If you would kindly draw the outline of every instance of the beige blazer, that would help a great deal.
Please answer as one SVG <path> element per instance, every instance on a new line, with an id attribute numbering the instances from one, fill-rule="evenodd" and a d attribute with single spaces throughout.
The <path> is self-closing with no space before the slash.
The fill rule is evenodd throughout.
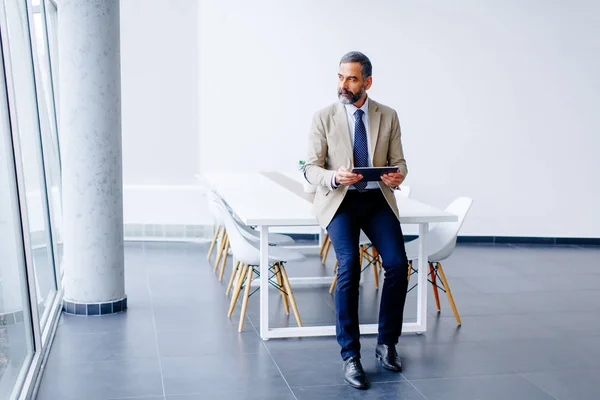
<path id="1" fill-rule="evenodd" d="M 353 143 L 348 124 L 347 115 L 344 105 L 338 102 L 316 112 L 314 116 L 308 142 L 308 151 L 305 167 L 305 176 L 310 183 L 317 186 L 313 207 L 314 213 L 321 227 L 326 228 L 331 221 L 348 191 L 348 187 L 343 185 L 336 189 L 332 188 L 332 178 L 335 171 L 344 166 L 350 169 L 353 167 Z M 373 166 L 400 166 L 400 172 L 406 176 L 407 168 L 402 148 L 400 127 L 397 113 L 392 109 L 376 102 L 369 98 L 369 133 L 370 157 Z M 378 183 L 388 203 L 398 217 L 398 209 L 393 190 L 383 183 Z"/>

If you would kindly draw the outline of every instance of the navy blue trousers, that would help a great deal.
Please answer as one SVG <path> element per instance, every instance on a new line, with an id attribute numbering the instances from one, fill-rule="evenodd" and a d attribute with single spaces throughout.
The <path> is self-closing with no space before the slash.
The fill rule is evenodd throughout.
<path id="1" fill-rule="evenodd" d="M 378 343 L 393 345 L 397 344 L 402 328 L 404 307 L 408 282 L 407 283 L 408 261 L 406 255 L 403 236 L 399 222 L 380 190 L 371 190 L 363 192 L 349 190 L 336 214 L 328 226 L 327 230 L 338 260 L 338 280 L 335 294 L 336 314 L 336 335 L 341 348 L 341 355 L 344 360 L 353 356 L 360 357 L 359 324 L 358 312 L 360 275 L 359 244 L 360 231 L 363 230 L 382 257 L 385 276 L 379 312 Z"/>

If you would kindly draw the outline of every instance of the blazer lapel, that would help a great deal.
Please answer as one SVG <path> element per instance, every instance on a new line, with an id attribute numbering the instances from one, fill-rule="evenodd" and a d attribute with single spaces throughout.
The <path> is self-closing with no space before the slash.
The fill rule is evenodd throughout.
<path id="1" fill-rule="evenodd" d="M 374 154 L 376 146 L 379 133 L 380 120 L 381 114 L 378 107 L 377 103 L 369 99 L 369 131 L 370 153 L 370 158 L 372 163 L 374 159 Z"/>
<path id="2" fill-rule="evenodd" d="M 343 104 L 339 103 L 336 108 L 335 113 L 333 117 L 337 132 L 340 137 L 347 158 L 353 163 L 353 154 L 352 145 L 346 112 L 346 110 Z"/>

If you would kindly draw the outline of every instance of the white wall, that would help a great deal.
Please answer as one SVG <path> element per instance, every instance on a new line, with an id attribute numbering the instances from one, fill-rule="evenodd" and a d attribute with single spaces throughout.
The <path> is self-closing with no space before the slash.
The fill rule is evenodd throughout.
<path id="1" fill-rule="evenodd" d="M 193 175 L 198 172 L 198 37 L 197 30 L 198 6 L 196 0 L 122 0 L 121 6 L 122 114 L 123 137 L 124 201 L 125 223 L 172 224 L 203 224 L 206 220 L 207 214 L 200 192 L 191 187 L 197 183 Z"/>
<path id="2" fill-rule="evenodd" d="M 264 169 L 293 170 L 304 155 L 312 113 L 335 100 L 337 63 L 346 50 L 362 50 L 374 63 L 374 83 L 370 96 L 398 110 L 409 171 L 407 182 L 413 189 L 413 197 L 442 207 L 459 195 L 471 196 L 476 202 L 461 234 L 466 235 L 600 237 L 600 213 L 595 212 L 600 200 L 598 181 L 600 140 L 598 136 L 600 93 L 600 4 L 591 0 L 570 2 L 522 1 L 485 2 L 473 0 L 457 2 L 387 1 L 337 1 L 217 0 L 199 2 L 199 159 L 201 170 Z"/>

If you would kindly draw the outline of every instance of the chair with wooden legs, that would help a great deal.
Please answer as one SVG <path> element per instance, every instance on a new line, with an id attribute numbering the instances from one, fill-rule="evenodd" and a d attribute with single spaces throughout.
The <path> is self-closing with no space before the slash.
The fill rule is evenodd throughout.
<path id="1" fill-rule="evenodd" d="M 222 281 L 230 249 L 229 239 L 224 224 L 220 209 L 214 207 L 221 205 L 237 222 L 241 232 L 244 236 L 254 242 L 259 243 L 260 237 L 260 233 L 251 228 L 246 226 L 236 217 L 223 199 L 215 191 L 210 191 L 208 196 L 209 200 L 209 206 L 217 224 L 217 228 L 207 256 L 209 260 L 214 247 L 218 242 L 218 249 L 213 269 L 215 273 L 220 268 L 218 275 L 220 281 Z M 294 244 L 294 240 L 290 237 L 282 234 L 269 233 L 269 244 L 272 246 L 278 245 L 282 246 Z"/>
<path id="2" fill-rule="evenodd" d="M 253 242 L 243 235 L 240 227 L 229 212 L 222 205 L 216 204 L 220 209 L 227 231 L 234 259 L 236 260 L 228 286 L 227 293 L 233 288 L 233 292 L 228 313 L 228 318 L 232 315 L 243 288 L 241 313 L 238 327 L 238 331 L 242 332 L 249 298 L 252 293 L 251 285 L 254 275 L 259 276 L 260 252 Z M 291 306 L 298 326 L 302 326 L 301 319 L 285 267 L 285 262 L 295 262 L 305 260 L 305 256 L 295 251 L 274 246 L 270 246 L 269 251 L 269 283 L 280 291 L 287 315 Z"/>
<path id="3" fill-rule="evenodd" d="M 432 284 L 437 310 L 441 310 L 438 290 L 444 291 L 447 296 L 458 325 L 462 324 L 447 278 L 440 262 L 450 257 L 456 247 L 457 237 L 466 216 L 473 203 L 472 199 L 464 197 L 460 197 L 454 201 L 444 210 L 458 216 L 458 221 L 451 223 L 443 223 L 437 224 L 430 229 L 427 236 L 428 263 L 429 267 L 428 276 L 428 280 Z M 413 273 L 419 272 L 413 267 L 413 261 L 418 259 L 418 240 L 405 244 L 406 250 L 409 261 L 408 280 Z M 416 285 L 408 289 L 408 291 L 412 290 Z"/>
<path id="4" fill-rule="evenodd" d="M 210 262 L 210 257 L 216 245 L 217 247 L 216 258 L 212 269 L 217 272 L 219 265 L 225 265 L 227 260 L 227 256 L 229 252 L 229 248 L 227 234 L 220 212 L 215 205 L 219 203 L 219 197 L 213 192 L 209 192 L 208 199 L 209 197 L 209 208 L 215 221 L 216 229 L 208 253 L 207 258 Z"/>

